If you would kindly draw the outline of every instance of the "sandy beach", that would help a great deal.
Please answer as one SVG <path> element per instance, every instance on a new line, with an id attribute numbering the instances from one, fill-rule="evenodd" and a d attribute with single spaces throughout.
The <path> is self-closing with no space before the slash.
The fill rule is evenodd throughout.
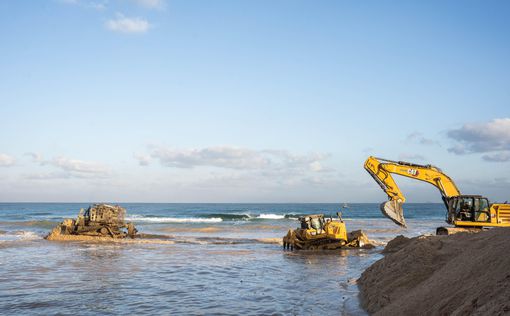
<path id="1" fill-rule="evenodd" d="M 476 234 L 462 233 L 449 236 L 422 236 L 411 238 L 400 236 L 389 242 L 383 251 L 385 256 L 364 271 L 358 281 L 362 306 L 370 313 L 376 315 L 501 315 L 510 313 L 510 270 L 510 259 L 508 255 L 510 248 L 510 228 L 497 228 Z"/>

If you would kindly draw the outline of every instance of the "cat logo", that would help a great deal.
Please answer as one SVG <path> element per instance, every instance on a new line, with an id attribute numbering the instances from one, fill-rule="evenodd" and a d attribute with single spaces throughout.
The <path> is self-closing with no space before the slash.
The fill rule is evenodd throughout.
<path id="1" fill-rule="evenodd" d="M 417 169 L 413 169 L 411 168 L 407 170 L 407 173 L 411 175 L 416 177 L 417 176 L 419 175 L 419 171 Z"/>

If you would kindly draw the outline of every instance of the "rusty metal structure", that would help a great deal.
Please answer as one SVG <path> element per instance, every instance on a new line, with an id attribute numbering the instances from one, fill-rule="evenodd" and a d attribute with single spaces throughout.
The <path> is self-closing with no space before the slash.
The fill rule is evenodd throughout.
<path id="1" fill-rule="evenodd" d="M 59 234 L 66 235 L 80 235 L 104 237 L 121 238 L 129 237 L 134 238 L 136 235 L 137 231 L 134 225 L 125 221 L 126 210 L 120 206 L 116 205 L 102 204 L 94 204 L 85 209 L 81 209 L 77 218 L 75 219 L 66 219 L 59 225 L 61 230 Z"/>

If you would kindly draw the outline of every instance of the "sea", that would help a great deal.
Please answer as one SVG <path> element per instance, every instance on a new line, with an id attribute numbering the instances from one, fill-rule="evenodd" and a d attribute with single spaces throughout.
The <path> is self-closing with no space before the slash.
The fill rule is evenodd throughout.
<path id="1" fill-rule="evenodd" d="M 164 235 L 169 243 L 102 243 L 87 241 L 49 241 L 44 239 L 51 229 L 65 218 L 75 218 L 81 208 L 87 208 L 90 203 L 0 203 L 0 315 L 289 315 L 367 315 L 360 305 L 357 280 L 365 269 L 382 257 L 381 251 L 386 243 L 398 235 L 411 237 L 426 234 L 434 234 L 436 227 L 444 225 L 444 205 L 431 203 L 420 204 L 406 203 L 404 212 L 408 227 L 401 228 L 382 215 L 377 204 L 366 203 L 312 204 L 215 204 L 117 203 L 127 210 L 127 220 L 133 222 L 141 233 Z M 298 228 L 298 216 L 320 213 L 334 217 L 340 211 L 349 231 L 362 229 L 377 246 L 372 249 L 345 249 L 329 251 L 296 251 L 284 250 L 279 242 L 289 229 Z"/>

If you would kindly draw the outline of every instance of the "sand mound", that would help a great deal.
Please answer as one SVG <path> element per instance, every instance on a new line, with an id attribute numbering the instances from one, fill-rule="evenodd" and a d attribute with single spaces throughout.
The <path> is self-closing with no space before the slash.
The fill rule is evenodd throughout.
<path id="1" fill-rule="evenodd" d="M 476 234 L 461 233 L 449 236 L 423 236 L 406 240 L 399 235 L 394 243 L 390 242 L 387 247 L 386 256 L 367 269 L 358 281 L 362 305 L 368 312 L 380 315 L 461 315 L 465 314 L 486 315 L 498 315 L 510 313 L 510 255 L 510 228 L 498 228 Z"/>
<path id="2" fill-rule="evenodd" d="M 388 242 L 388 243 L 382 252 L 383 253 L 390 253 L 399 251 L 401 249 L 406 246 L 411 239 L 406 237 L 402 235 L 400 235 Z"/>

